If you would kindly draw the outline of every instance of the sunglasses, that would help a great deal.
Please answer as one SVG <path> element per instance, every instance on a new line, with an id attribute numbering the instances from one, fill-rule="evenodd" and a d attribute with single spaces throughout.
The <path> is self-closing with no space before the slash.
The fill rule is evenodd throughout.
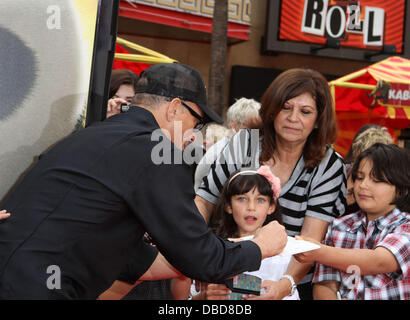
<path id="1" fill-rule="evenodd" d="M 186 108 L 188 109 L 188 110 L 191 114 L 193 116 L 199 120 L 199 122 L 195 125 L 193 129 L 198 131 L 202 129 L 205 125 L 205 122 L 203 117 L 202 117 L 190 107 L 185 103 L 181 100 L 181 104 Z"/>

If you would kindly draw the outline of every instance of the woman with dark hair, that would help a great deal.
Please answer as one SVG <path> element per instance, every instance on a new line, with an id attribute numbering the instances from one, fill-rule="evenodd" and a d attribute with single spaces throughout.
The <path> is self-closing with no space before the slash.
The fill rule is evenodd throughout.
<path id="1" fill-rule="evenodd" d="M 107 109 L 107 118 L 115 114 L 120 113 L 120 104 L 116 103 L 117 100 L 121 100 L 121 103 L 131 102 L 135 94 L 136 84 L 139 78 L 135 73 L 129 70 L 125 69 L 116 69 L 112 71 L 110 82 L 109 95 L 109 99 Z"/>
<path id="2" fill-rule="evenodd" d="M 325 78 L 318 72 L 308 69 L 295 68 L 283 72 L 270 85 L 262 97 L 260 113 L 262 123 L 258 126 L 259 131 L 247 129 L 239 131 L 231 140 L 211 167 L 210 173 L 205 177 L 197 192 L 196 201 L 197 206 L 207 221 L 211 218 L 211 213 L 225 182 L 233 172 L 243 167 L 258 167 L 266 164 L 281 181 L 282 191 L 278 199 L 281 210 L 283 223 L 289 236 L 306 235 L 322 242 L 329 224 L 334 218 L 342 215 L 345 209 L 346 185 L 345 165 L 342 158 L 330 146 L 336 139 L 338 130 L 329 87 Z M 312 264 L 302 264 L 292 258 L 285 277 L 273 285 L 268 293 L 271 299 L 281 299 L 292 292 L 296 283 L 301 299 L 312 299 L 312 288 L 311 281 L 313 273 Z"/>

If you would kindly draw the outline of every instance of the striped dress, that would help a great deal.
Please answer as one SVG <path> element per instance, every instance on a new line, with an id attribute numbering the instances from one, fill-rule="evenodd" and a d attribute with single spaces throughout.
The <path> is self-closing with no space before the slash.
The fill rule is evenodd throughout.
<path id="1" fill-rule="evenodd" d="M 318 166 L 313 168 L 306 168 L 303 156 L 299 159 L 289 179 L 282 188 L 278 201 L 281 207 L 283 223 L 289 236 L 300 235 L 305 216 L 316 218 L 330 223 L 335 218 L 344 214 L 346 201 L 346 177 L 344 161 L 331 147 L 327 147 L 327 151 L 324 158 Z M 203 179 L 202 183 L 197 191 L 197 195 L 214 204 L 216 203 L 223 185 L 232 173 L 245 167 L 251 167 L 258 168 L 260 165 L 258 160 L 261 152 L 262 137 L 259 137 L 258 130 L 244 129 L 237 133 L 231 140 L 211 167 L 209 174 Z M 311 282 L 313 270 L 299 283 Z"/>

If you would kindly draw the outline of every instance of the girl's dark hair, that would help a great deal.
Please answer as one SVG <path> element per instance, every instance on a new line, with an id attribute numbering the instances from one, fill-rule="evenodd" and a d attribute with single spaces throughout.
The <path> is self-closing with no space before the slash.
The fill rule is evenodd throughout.
<path id="1" fill-rule="evenodd" d="M 352 168 L 352 177 L 353 183 L 357 178 L 360 162 L 364 159 L 368 159 L 372 161 L 373 167 L 371 171 L 371 175 L 378 180 L 388 183 L 396 187 L 396 196 L 392 203 L 400 210 L 406 212 L 410 212 L 410 155 L 409 151 L 401 148 L 393 144 L 376 143 L 368 149 L 360 153 Z"/>
<path id="2" fill-rule="evenodd" d="M 276 133 L 274 127 L 274 120 L 282 109 L 285 102 L 304 93 L 310 93 L 316 103 L 318 113 L 316 123 L 317 128 L 313 129 L 307 140 L 303 150 L 303 154 L 306 166 L 312 168 L 320 164 L 326 153 L 326 145 L 330 145 L 336 140 L 338 132 L 335 113 L 333 106 L 333 102 L 328 84 L 325 78 L 318 72 L 310 69 L 294 68 L 281 73 L 271 84 L 266 90 L 261 100 L 261 105 L 260 114 L 262 121 L 261 127 L 263 135 L 262 153 L 259 161 L 262 163 L 268 161 L 272 156 L 276 148 Z"/>
<path id="3" fill-rule="evenodd" d="M 131 85 L 134 89 L 135 92 L 136 88 L 136 84 L 139 78 L 135 73 L 130 70 L 126 69 L 114 69 L 116 70 L 112 70 L 110 81 L 109 95 L 109 99 L 113 97 L 116 93 L 121 85 L 125 84 L 127 85 Z"/>
<path id="4" fill-rule="evenodd" d="M 225 211 L 226 205 L 231 204 L 231 198 L 235 195 L 245 194 L 256 187 L 261 195 L 268 196 L 270 200 L 270 204 L 276 203 L 276 209 L 272 214 L 268 215 L 263 225 L 275 220 L 282 224 L 282 221 L 278 201 L 274 199 L 273 191 L 270 184 L 266 178 L 258 174 L 245 174 L 247 173 L 236 176 L 229 184 L 230 178 L 228 179 L 223 188 L 217 203 L 214 209 L 210 225 L 215 234 L 223 238 L 235 237 L 239 237 L 237 230 L 237 226 L 233 218 L 233 215 L 228 213 Z"/>

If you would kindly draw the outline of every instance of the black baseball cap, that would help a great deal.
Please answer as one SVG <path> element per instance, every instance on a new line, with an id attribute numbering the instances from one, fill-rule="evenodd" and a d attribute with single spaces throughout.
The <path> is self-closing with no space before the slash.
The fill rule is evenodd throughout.
<path id="1" fill-rule="evenodd" d="M 215 122 L 219 124 L 223 124 L 223 121 L 219 115 L 207 105 L 207 101 L 206 88 L 202 78 L 198 71 L 191 67 L 180 63 L 163 63 L 151 66 L 140 73 L 140 78 L 142 79 L 146 78 L 147 80 L 146 84 L 139 82 L 136 87 L 135 93 L 146 93 L 158 95 L 171 98 L 178 98 L 196 103 L 204 113 L 204 123 Z"/>

